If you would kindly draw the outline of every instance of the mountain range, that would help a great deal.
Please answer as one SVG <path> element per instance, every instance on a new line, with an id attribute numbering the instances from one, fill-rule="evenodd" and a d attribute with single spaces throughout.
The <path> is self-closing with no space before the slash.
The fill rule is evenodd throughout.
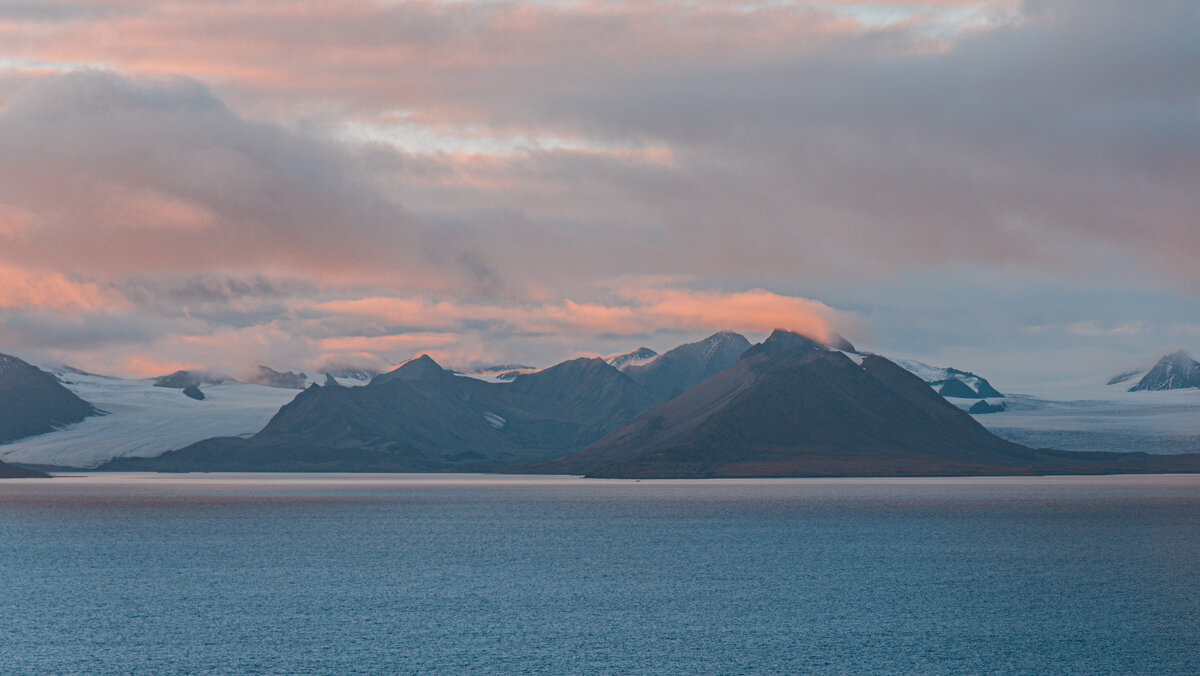
<path id="1" fill-rule="evenodd" d="M 546 471 L 601 477 L 650 478 L 764 476 L 874 476 L 1081 473 L 1139 471 L 1177 466 L 1200 467 L 1200 455 L 1164 460 L 1136 454 L 1085 454 L 1031 449 L 996 437 L 910 372 L 883 357 L 834 350 L 791 332 L 776 331 L 767 340 L 744 353 L 734 366 L 636 418 L 588 448 L 543 466 Z"/>
<path id="2" fill-rule="evenodd" d="M 582 449 L 640 413 L 736 363 L 750 343 L 738 333 L 720 332 L 698 342 L 686 344 L 651 359 L 644 348 L 612 360 L 625 366 L 621 371 L 604 358 L 577 358 L 546 369 L 524 372 L 522 365 L 497 365 L 476 379 L 445 369 L 425 354 L 374 378 L 364 387 L 343 387 L 330 377 L 324 385 L 312 385 L 284 407 L 256 434 L 250 437 L 211 438 L 153 458 L 119 458 L 106 465 L 108 469 L 187 471 L 199 470 L 224 471 L 314 470 L 335 471 L 513 471 Z"/>
<path id="3" fill-rule="evenodd" d="M 561 472 L 608 477 L 840 476 L 1085 473 L 1175 471 L 1197 468 L 1196 456 L 1064 452 L 1032 449 L 995 437 L 967 414 L 1003 410 L 999 393 L 977 374 L 857 352 L 851 343 L 837 336 L 827 344 L 778 330 L 754 347 L 739 333 L 722 332 L 657 355 L 647 348 L 605 358 L 580 358 L 542 369 L 506 363 L 472 376 L 446 369 L 425 354 L 366 381 L 288 373 L 261 367 L 250 377 L 270 387 L 227 380 L 212 386 L 212 377 L 200 372 L 178 372 L 153 384 L 177 387 L 186 381 L 189 396 L 169 400 L 175 412 L 152 429 L 174 429 L 191 418 L 220 422 L 246 407 L 287 401 L 249 434 L 193 436 L 180 445 L 109 454 L 103 469 L 174 471 L 386 471 Z M 98 384 L 97 395 L 131 387 L 123 382 L 63 368 L 65 380 Z M 94 426 L 77 441 L 95 445 L 105 432 Z M 300 381 L 313 383 L 294 396 L 276 388 Z M 954 383 L 970 390 L 970 396 L 953 406 Z M 93 412 L 95 408 L 71 394 L 48 373 L 45 378 Z M 130 388 L 129 396 L 148 401 Z"/>
<path id="4" fill-rule="evenodd" d="M 558 456 L 589 444 L 656 403 L 640 385 L 599 358 L 570 360 L 551 368 L 520 376 L 507 383 L 488 382 L 455 374 L 423 355 L 361 387 L 343 387 L 334 380 L 310 387 L 281 409 L 261 431 L 248 439 L 234 437 L 209 439 L 155 458 L 117 459 L 108 466 L 113 469 L 256 471 L 284 470 L 363 471 L 471 471 L 503 469 Z"/>
<path id="5" fill-rule="evenodd" d="M 578 359 L 516 377 L 510 382 L 487 382 L 448 371 L 424 355 L 358 388 L 344 388 L 332 379 L 304 390 L 253 437 L 209 439 L 157 457 L 116 459 L 105 467 L 113 470 L 203 471 L 480 471 L 569 473 L 600 477 L 658 478 L 756 476 L 882 476 L 1141 472 L 1200 470 L 1199 456 L 1063 452 L 1030 448 L 998 438 L 908 370 L 881 356 L 859 353 L 841 338 L 832 347 L 788 331 L 777 331 L 756 347 L 740 335 L 724 332 L 664 353 L 647 363 L 619 370 L 602 358 Z"/>

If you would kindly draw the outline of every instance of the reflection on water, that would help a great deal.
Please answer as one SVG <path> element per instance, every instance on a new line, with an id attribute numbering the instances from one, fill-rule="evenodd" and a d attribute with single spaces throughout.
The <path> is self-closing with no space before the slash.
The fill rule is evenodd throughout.
<path id="1" fill-rule="evenodd" d="M 533 672 L 1059 672 L 1194 673 L 1200 670 L 1200 596 L 1194 592 L 1200 569 L 1200 476 L 937 479 L 807 479 L 690 481 L 608 481 L 561 477 L 442 475 L 187 475 L 87 474 L 44 481 L 0 481 L 0 662 L 23 672 L 281 672 L 510 671 Z"/>

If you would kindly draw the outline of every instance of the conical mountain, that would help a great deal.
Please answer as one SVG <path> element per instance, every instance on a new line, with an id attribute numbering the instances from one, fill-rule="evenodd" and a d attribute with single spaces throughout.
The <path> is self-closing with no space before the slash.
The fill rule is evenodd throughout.
<path id="1" fill-rule="evenodd" d="M 796 334 L 777 331 L 763 343 L 748 350 L 734 366 L 636 418 L 583 451 L 544 466 L 544 470 L 607 477 L 830 476 L 1091 473 L 1109 471 L 1144 471 L 1148 456 L 1064 453 L 1031 449 L 999 439 L 933 391 L 924 381 L 883 357 L 869 356 L 852 358 Z M 1195 457 L 1177 462 L 1200 464 Z"/>
<path id="2" fill-rule="evenodd" d="M 1180 350 L 1162 357 L 1150 371 L 1146 373 L 1129 391 L 1155 391 L 1179 389 L 1200 388 L 1200 363 L 1195 360 L 1186 351 Z"/>

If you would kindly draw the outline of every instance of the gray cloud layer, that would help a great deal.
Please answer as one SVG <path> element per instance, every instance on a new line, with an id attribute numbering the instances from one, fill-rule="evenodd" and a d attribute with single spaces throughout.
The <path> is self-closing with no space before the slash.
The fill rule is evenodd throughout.
<path id="1" fill-rule="evenodd" d="M 113 323 L 136 326 L 179 360 L 195 342 L 171 343 L 170 336 L 245 344 L 295 333 L 288 360 L 317 359 L 333 339 L 415 333 L 437 343 L 459 334 L 464 357 L 528 329 L 494 320 L 453 326 L 314 314 L 314 304 L 387 296 L 507 308 L 544 326 L 546 312 L 567 300 L 629 308 L 628 284 L 731 293 L 753 288 L 819 298 L 874 320 L 881 348 L 948 356 L 964 346 L 1028 353 L 1096 343 L 1129 355 L 1188 338 L 1200 285 L 1200 190 L 1200 9 L 1192 2 L 1060 1 L 999 8 L 993 23 L 935 36 L 923 18 L 878 29 L 850 25 L 821 8 L 800 4 L 749 11 L 664 4 L 567 7 L 349 3 L 339 13 L 302 2 L 283 14 L 268 4 L 240 14 L 199 4 L 170 16 L 112 3 L 75 17 L 66 6 L 16 8 L 10 19 L 38 26 L 20 46 L 0 32 L 0 48 L 28 62 L 107 65 L 66 75 L 31 69 L 5 75 L 0 86 L 0 261 L 25 288 L 30 274 L 63 276 L 0 318 L 0 337 L 26 344 L 64 331 L 63 309 L 107 305 L 74 317 L 61 351 L 124 339 Z M 634 337 L 581 314 L 570 325 L 598 328 L 537 346 L 558 357 L 580 349 L 603 349 Z M 441 135 L 454 136 L 461 152 L 419 150 Z M 353 142 L 364 129 L 398 144 Z M 102 38 L 117 29 L 128 39 L 118 49 Z M 1039 280 L 1033 288 L 1010 294 L 1023 277 Z M 1157 294 L 1176 302 L 1158 305 L 1138 300 Z M 664 341 L 699 331 L 678 327 Z M 397 353 L 421 343 L 396 341 Z"/>

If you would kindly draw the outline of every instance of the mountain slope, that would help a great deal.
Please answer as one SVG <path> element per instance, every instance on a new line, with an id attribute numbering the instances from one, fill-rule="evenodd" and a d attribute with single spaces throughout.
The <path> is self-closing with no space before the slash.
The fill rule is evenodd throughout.
<path id="1" fill-rule="evenodd" d="M 533 460 L 542 460 L 582 448 L 654 404 L 638 384 L 599 359 L 577 359 L 503 383 L 485 382 L 446 371 L 425 355 L 377 377 L 365 387 L 311 386 L 284 407 L 254 437 L 209 439 L 157 458 L 117 460 L 108 469 L 290 471 L 324 470 L 355 471 L 429 471 L 498 469 Z"/>
<path id="2" fill-rule="evenodd" d="M 1200 364 L 1186 352 L 1181 350 L 1162 357 L 1129 391 L 1158 391 L 1178 389 L 1200 388 Z"/>
<path id="3" fill-rule="evenodd" d="M 701 341 L 682 345 L 666 352 L 646 363 L 627 366 L 621 371 L 643 386 L 657 400 L 664 401 L 678 394 L 735 364 L 744 351 L 750 347 L 749 341 L 742 335 L 730 332 L 719 332 Z"/>
<path id="4" fill-rule="evenodd" d="M 916 360 L 895 360 L 896 364 L 919 377 L 945 397 L 971 399 L 1004 398 L 1003 394 L 998 391 L 985 379 L 973 373 L 953 368 L 934 367 Z"/>
<path id="5" fill-rule="evenodd" d="M 19 478 L 45 478 L 49 476 L 41 472 L 1 462 L 0 463 L 0 479 Z"/>
<path id="6" fill-rule="evenodd" d="M 295 391 L 234 382 L 203 386 L 204 401 L 197 401 L 186 396 L 178 389 L 154 387 L 150 379 L 130 380 L 83 374 L 62 369 L 54 371 L 61 383 L 77 396 L 103 411 L 104 415 L 92 416 L 49 432 L 0 445 L 0 460 L 24 464 L 93 468 L 116 457 L 129 456 L 153 456 L 216 436 L 250 435 L 261 429 L 279 409 L 297 395 Z"/>
<path id="7" fill-rule="evenodd" d="M 883 357 L 864 356 L 861 362 L 797 335 L 777 330 L 767 341 L 747 351 L 736 365 L 677 397 L 641 415 L 583 451 L 543 466 L 544 471 L 574 473 L 605 477 L 826 476 L 852 476 L 1070 473 L 1145 470 L 1150 467 L 1200 464 L 1195 456 L 1163 462 L 1138 454 L 1081 454 L 1034 450 L 996 438 L 965 413 L 944 400 L 922 380 Z"/>
<path id="8" fill-rule="evenodd" d="M 51 432 L 61 426 L 79 421 L 98 413 L 94 407 L 64 387 L 53 375 L 12 356 L 0 354 L 0 443 L 12 441 L 26 437 Z"/>
<path id="9" fill-rule="evenodd" d="M 212 374 L 205 372 L 181 370 L 170 374 L 156 378 L 153 386 L 166 388 L 179 389 L 205 384 L 216 385 L 231 380 L 222 376 Z"/>
<path id="10" fill-rule="evenodd" d="M 635 350 L 624 354 L 611 355 L 605 359 L 607 363 L 621 370 L 631 366 L 644 364 L 657 357 L 658 353 L 647 347 L 640 347 Z"/>
<path id="11" fill-rule="evenodd" d="M 306 386 L 308 380 L 305 374 L 297 372 L 280 372 L 263 365 L 257 365 L 245 381 L 250 383 L 285 389 L 303 390 Z"/>

